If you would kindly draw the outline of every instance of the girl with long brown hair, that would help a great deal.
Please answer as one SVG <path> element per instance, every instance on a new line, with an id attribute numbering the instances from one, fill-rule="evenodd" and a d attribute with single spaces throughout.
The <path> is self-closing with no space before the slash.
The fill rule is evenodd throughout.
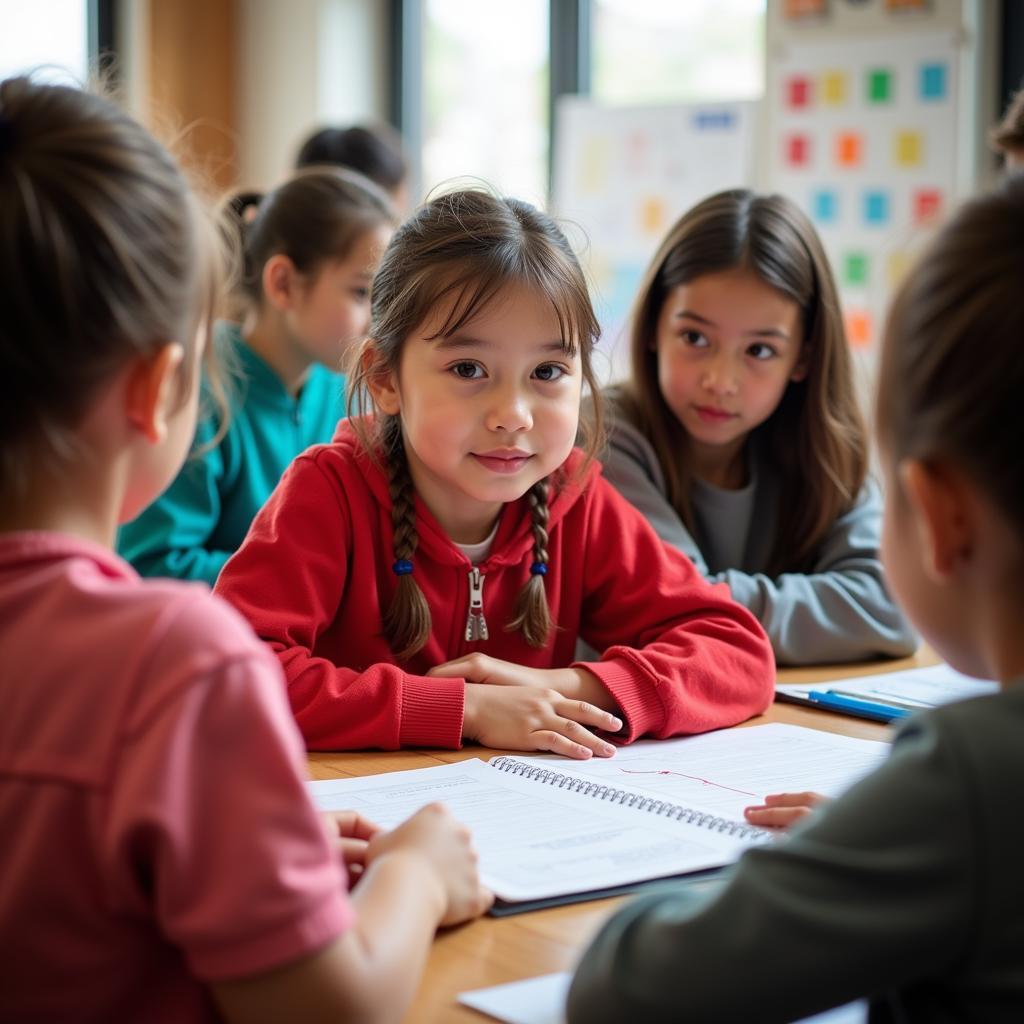
<path id="1" fill-rule="evenodd" d="M 235 369 L 228 420 L 210 411 L 199 424 L 192 455 L 168 490 L 119 533 L 118 550 L 142 575 L 203 580 L 212 585 L 225 561 L 240 545 L 252 520 L 293 458 L 311 445 L 329 441 L 345 411 L 345 381 L 340 369 L 347 349 L 363 341 L 369 321 L 369 283 L 395 224 L 388 197 L 363 176 L 335 167 L 301 171 L 259 200 L 253 221 L 228 225 L 241 231 L 244 266 L 239 283 L 242 300 L 242 322 L 221 320 L 214 335 L 223 357 Z"/>
<path id="2" fill-rule="evenodd" d="M 310 748 L 457 746 L 466 738 L 497 748 L 548 749 L 579 758 L 613 753 L 608 737 L 666 736 L 734 724 L 763 708 L 773 692 L 770 649 L 754 617 L 699 578 L 683 555 L 661 543 L 641 516 L 603 481 L 592 458 L 600 431 L 590 436 L 587 452 L 574 448 L 583 383 L 593 384 L 590 362 L 597 327 L 579 264 L 556 223 L 526 203 L 470 189 L 436 197 L 398 229 L 373 281 L 371 334 L 349 379 L 352 413 L 333 443 L 301 456 L 289 470 L 216 584 L 277 653 L 286 672 L 293 710 Z M 605 652 L 599 660 L 573 663 L 578 636 Z"/>
<path id="3" fill-rule="evenodd" d="M 821 663 L 910 654 L 917 641 L 886 590 L 878 556 L 881 508 L 878 490 L 867 478 L 867 436 L 859 408 L 837 294 L 825 253 L 810 220 L 788 199 L 735 190 L 712 195 L 687 212 L 668 233 L 643 278 L 632 315 L 630 381 L 608 391 L 609 448 L 600 455 L 609 481 L 649 519 L 661 538 L 690 556 L 703 576 L 728 584 L 735 599 L 754 612 L 767 630 L 780 663 Z"/>
<path id="4" fill-rule="evenodd" d="M 781 843 L 747 852 L 711 900 L 686 889 L 640 898 L 608 922 L 582 960 L 569 996 L 569 1024 L 639 1021 L 795 1021 L 857 998 L 870 999 L 870 1021 L 1011 1023 L 1024 1020 L 1024 819 L 1019 812 L 1024 753 L 1024 473 L 1020 403 L 1024 387 L 1024 175 L 965 205 L 930 246 L 893 301 L 883 345 L 876 422 L 886 497 L 882 552 L 893 590 L 929 644 L 958 671 L 1000 681 L 1000 692 L 913 715 L 896 736 L 888 761 L 833 803 L 814 811 Z"/>

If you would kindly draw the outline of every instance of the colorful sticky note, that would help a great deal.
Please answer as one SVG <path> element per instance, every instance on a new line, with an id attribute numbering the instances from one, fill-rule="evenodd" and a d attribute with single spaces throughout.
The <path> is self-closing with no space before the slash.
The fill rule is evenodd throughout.
<path id="1" fill-rule="evenodd" d="M 842 167 L 856 167 L 862 162 L 863 140 L 861 134 L 850 132 L 846 132 L 838 135 L 836 139 L 836 163 Z"/>
<path id="2" fill-rule="evenodd" d="M 728 130 L 733 128 L 736 123 L 736 117 L 733 112 L 725 110 L 703 110 L 696 113 L 693 119 L 693 124 L 696 130 L 701 131 Z"/>
<path id="3" fill-rule="evenodd" d="M 822 189 L 815 192 L 812 196 L 812 202 L 811 206 L 813 218 L 821 224 L 833 224 L 838 218 L 839 210 L 838 197 L 834 191 L 826 189 Z"/>
<path id="4" fill-rule="evenodd" d="M 822 99 L 825 104 L 832 106 L 839 106 L 845 104 L 847 99 L 847 74 L 837 71 L 831 71 L 823 74 L 821 82 L 821 89 Z"/>
<path id="5" fill-rule="evenodd" d="M 792 166 L 802 167 L 808 165 L 810 161 L 810 140 L 806 135 L 799 134 L 788 137 L 785 142 L 785 161 Z"/>
<path id="6" fill-rule="evenodd" d="M 866 253 L 859 251 L 846 253 L 843 264 L 845 283 L 849 285 L 863 285 L 867 283 L 868 277 L 868 257 Z"/>
<path id="7" fill-rule="evenodd" d="M 887 278 L 889 287 L 894 288 L 901 283 L 912 264 L 912 256 L 904 250 L 894 250 L 889 255 L 887 261 Z"/>
<path id="8" fill-rule="evenodd" d="M 914 221 L 919 224 L 936 219 L 942 215 L 942 194 L 940 190 L 923 188 L 914 191 L 912 203 Z"/>
<path id="9" fill-rule="evenodd" d="M 894 75 L 889 69 L 871 69 L 867 75 L 867 101 L 874 104 L 891 102 L 894 94 Z"/>
<path id="10" fill-rule="evenodd" d="M 786 100 L 789 107 L 796 109 L 810 107 L 812 99 L 812 92 L 811 81 L 803 76 L 791 76 L 786 83 Z"/>
<path id="11" fill-rule="evenodd" d="M 872 321 L 871 314 L 864 310 L 847 310 L 845 318 L 845 322 L 847 338 L 850 345 L 855 348 L 866 348 L 870 346 L 872 339 Z"/>
<path id="12" fill-rule="evenodd" d="M 923 140 L 921 134 L 915 131 L 901 131 L 896 133 L 894 141 L 894 156 L 896 164 L 906 167 L 918 166 L 922 162 L 923 148 Z"/>
<path id="13" fill-rule="evenodd" d="M 872 225 L 879 225 L 887 222 L 890 216 L 889 207 L 889 196 L 885 191 L 869 190 L 864 194 L 863 211 L 863 218 L 866 223 Z"/>
<path id="14" fill-rule="evenodd" d="M 580 171 L 580 187 L 582 192 L 589 194 L 602 194 L 606 191 L 609 174 L 609 162 L 610 150 L 608 137 L 603 136 L 591 136 L 584 144 L 582 157 L 579 165 Z"/>
<path id="15" fill-rule="evenodd" d="M 648 196 L 641 201 L 639 210 L 641 231 L 649 235 L 660 236 L 667 225 L 666 203 L 661 196 Z"/>
<path id="16" fill-rule="evenodd" d="M 922 65 L 920 71 L 920 99 L 927 101 L 939 101 L 945 99 L 947 91 L 947 67 L 944 63 L 931 63 Z"/>

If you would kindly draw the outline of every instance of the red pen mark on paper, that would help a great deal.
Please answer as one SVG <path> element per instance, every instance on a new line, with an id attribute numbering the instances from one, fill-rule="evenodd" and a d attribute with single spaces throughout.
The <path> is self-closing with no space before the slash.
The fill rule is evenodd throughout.
<path id="1" fill-rule="evenodd" d="M 620 769 L 623 774 L 644 774 L 673 775 L 689 779 L 711 787 L 720 788 L 732 792 L 753 797 L 758 797 L 758 794 L 727 786 L 701 777 L 689 775 L 671 770 L 647 770 L 649 771 Z"/>

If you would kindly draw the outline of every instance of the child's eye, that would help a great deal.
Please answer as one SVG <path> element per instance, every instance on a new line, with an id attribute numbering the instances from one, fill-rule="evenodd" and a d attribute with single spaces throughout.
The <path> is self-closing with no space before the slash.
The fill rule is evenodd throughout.
<path id="1" fill-rule="evenodd" d="M 770 345 L 763 343 L 756 343 L 748 347 L 747 353 L 756 360 L 761 361 L 769 360 L 777 355 L 776 350 Z"/>
<path id="2" fill-rule="evenodd" d="M 368 288 L 362 287 L 352 289 L 353 296 L 358 300 L 362 302 L 368 301 L 370 293 Z"/>
<path id="3" fill-rule="evenodd" d="M 537 367 L 534 372 L 533 376 L 542 381 L 547 382 L 556 381 L 565 375 L 567 371 L 560 365 L 547 363 Z"/>
<path id="4" fill-rule="evenodd" d="M 461 361 L 454 364 L 450 367 L 451 372 L 460 379 L 467 380 L 479 379 L 483 377 L 483 368 L 477 363 L 470 361 Z"/>
<path id="5" fill-rule="evenodd" d="M 684 330 L 681 335 L 682 340 L 687 346 L 697 348 L 703 348 L 707 347 L 709 343 L 707 339 L 701 332 L 694 330 Z"/>

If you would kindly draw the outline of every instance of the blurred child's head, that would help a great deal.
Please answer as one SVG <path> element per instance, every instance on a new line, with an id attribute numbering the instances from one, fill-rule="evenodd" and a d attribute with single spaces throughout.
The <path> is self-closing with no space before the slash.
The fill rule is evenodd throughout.
<path id="1" fill-rule="evenodd" d="M 408 171 L 400 137 L 394 129 L 385 124 L 357 125 L 346 128 L 327 127 L 316 131 L 307 138 L 300 148 L 296 161 L 296 169 L 313 166 L 332 165 L 351 169 L 367 177 L 387 193 L 399 210 L 404 210 L 408 201 L 406 192 Z"/>
<path id="2" fill-rule="evenodd" d="M 263 198 L 252 221 L 243 226 L 245 265 L 242 287 L 249 303 L 251 320 L 269 316 L 280 317 L 290 344 L 303 358 L 337 371 L 348 346 L 365 338 L 370 312 L 369 291 L 373 273 L 394 226 L 394 212 L 386 196 L 364 177 L 337 167 L 303 170 Z"/>
<path id="3" fill-rule="evenodd" d="M 1009 171 L 1024 169 L 1024 88 L 1013 96 L 1001 121 L 991 132 L 990 139 L 993 148 L 1003 154 L 1005 168 Z"/>
<path id="4" fill-rule="evenodd" d="M 125 497 L 124 519 L 136 513 L 172 479 L 193 438 L 199 356 L 219 292 L 220 258 L 216 232 L 173 159 L 144 129 L 103 98 L 75 89 L 15 78 L 0 83 L 0 269 L 5 282 L 0 299 L 0 488 L 4 501 L 20 501 L 41 473 L 53 479 L 70 465 L 98 457 L 88 443 L 90 418 L 119 381 L 128 405 L 127 416 L 148 439 L 149 455 L 142 459 Z M 159 385 L 162 394 L 146 395 L 145 387 Z M 217 393 L 217 374 L 210 363 L 211 381 Z"/>
<path id="5" fill-rule="evenodd" d="M 413 487 L 453 538 L 466 544 L 484 539 L 503 504 L 528 494 L 534 518 L 535 566 L 546 566 L 548 480 L 570 454 L 577 431 L 582 384 L 595 388 L 590 359 L 598 329 L 581 269 L 565 237 L 552 219 L 528 204 L 476 189 L 441 195 L 422 207 L 394 236 L 373 282 L 371 334 L 349 380 L 350 408 L 375 414 L 352 422 L 367 449 L 384 459 L 392 478 L 396 559 L 411 560 L 416 541 L 412 510 Z M 545 644 L 550 626 L 543 587 L 543 568 L 537 568 L 524 590 L 530 605 L 513 622 L 536 647 Z M 387 633 L 394 649 L 406 656 L 421 647 L 429 632 L 429 612 L 425 628 L 397 626 Z M 403 575 L 396 604 L 404 606 L 403 594 L 417 586 L 412 575 Z"/>
<path id="6" fill-rule="evenodd" d="M 783 515 L 773 566 L 794 570 L 811 555 L 825 532 L 853 499 L 862 484 L 866 460 L 865 430 L 855 399 L 852 370 L 832 274 L 814 227 L 796 205 L 786 198 L 735 190 L 712 195 L 688 211 L 670 230 L 644 276 L 633 310 L 631 334 L 631 378 L 627 393 L 634 414 L 652 440 L 666 474 L 670 502 L 692 527 L 689 491 L 696 465 L 724 467 L 725 479 L 742 472 L 747 440 L 755 433 L 789 489 L 791 508 Z"/>
<path id="7" fill-rule="evenodd" d="M 888 485 L 883 550 L 888 576 L 897 595 L 928 640 L 943 657 L 966 672 L 989 674 L 993 667 L 979 662 L 976 615 L 992 613 L 967 590 L 973 580 L 1019 622 L 1024 590 L 1024 422 L 1021 412 L 1024 371 L 1024 175 L 1017 174 L 994 193 L 967 203 L 932 243 L 901 288 L 891 308 L 881 359 L 877 404 L 877 433 Z"/>

